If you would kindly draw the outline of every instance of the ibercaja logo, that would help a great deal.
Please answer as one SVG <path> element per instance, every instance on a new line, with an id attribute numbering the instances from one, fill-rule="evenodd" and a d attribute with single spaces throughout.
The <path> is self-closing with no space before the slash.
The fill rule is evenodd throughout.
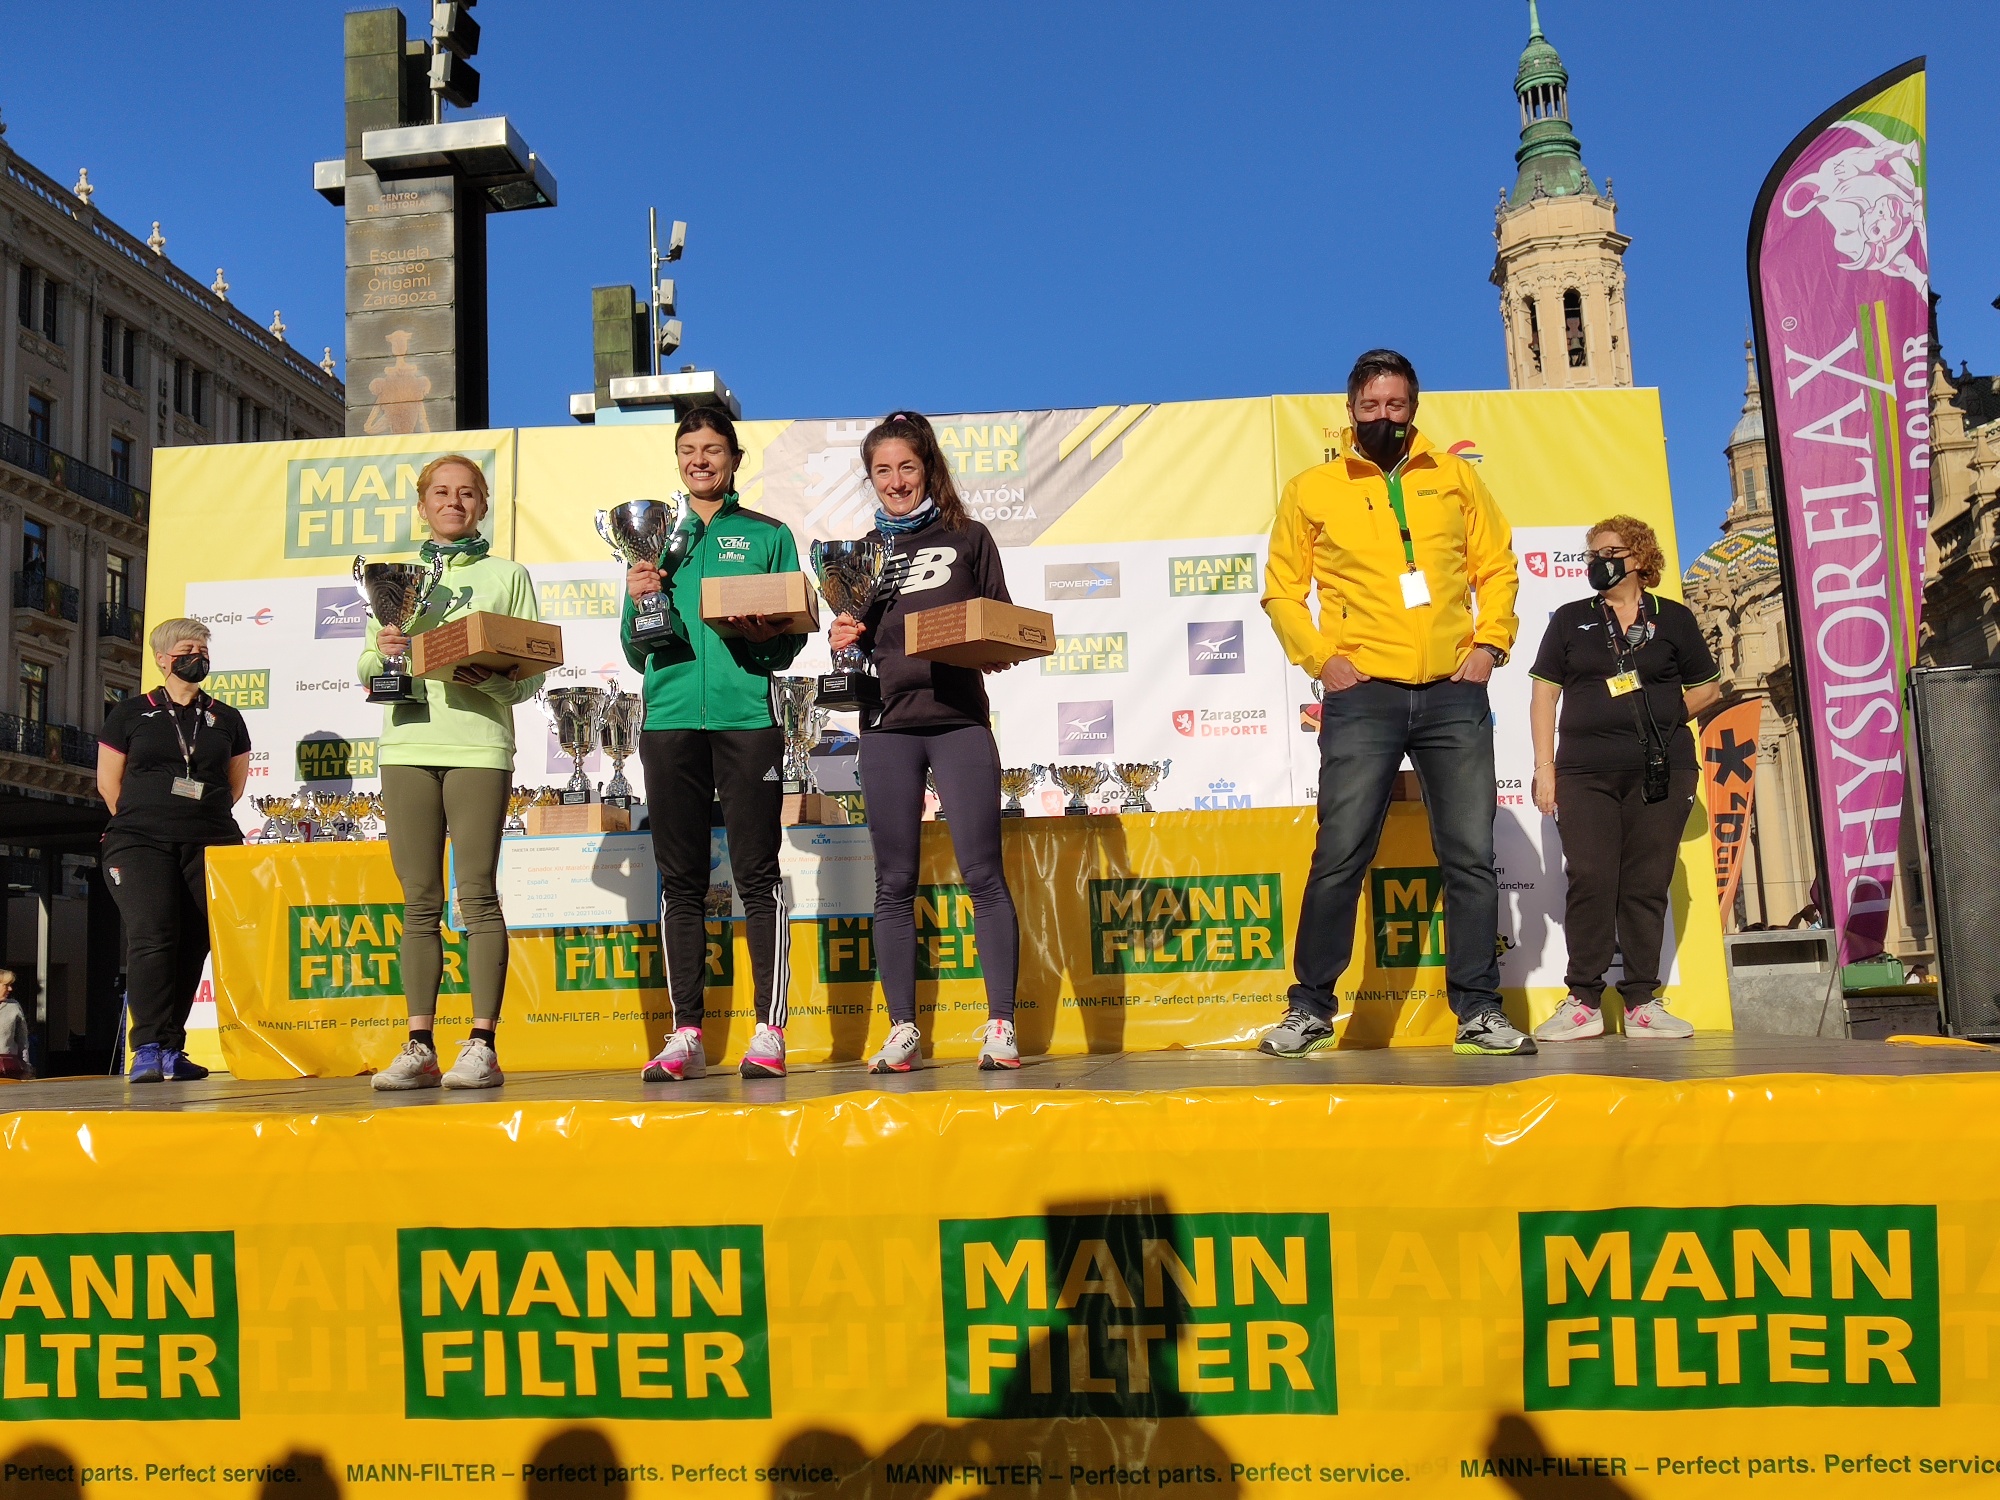
<path id="1" fill-rule="evenodd" d="M 1328 1221 L 1324 1215 L 1289 1213 L 1153 1213 L 1054 1214 L 940 1223 L 941 1285 L 946 1345 L 947 1412 L 953 1418 L 1145 1418 L 1297 1413 L 1336 1414 L 1334 1307 Z"/>
<path id="2" fill-rule="evenodd" d="M 1520 1214 L 1526 1410 L 1635 1410 L 1741 1407 L 1934 1407 L 1940 1404 L 1939 1305 L 1936 1211 L 1931 1205 L 1811 1205 L 1651 1208 Z"/>

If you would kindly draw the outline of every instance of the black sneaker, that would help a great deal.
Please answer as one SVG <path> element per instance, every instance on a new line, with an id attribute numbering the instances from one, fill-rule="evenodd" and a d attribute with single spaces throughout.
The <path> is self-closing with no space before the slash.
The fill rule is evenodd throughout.
<path id="1" fill-rule="evenodd" d="M 162 1077 L 164 1081 L 195 1081 L 210 1077 L 210 1070 L 192 1060 L 185 1051 L 168 1049 L 162 1047 L 161 1060 Z"/>
<path id="2" fill-rule="evenodd" d="M 1528 1055 L 1538 1052 L 1533 1038 L 1515 1028 L 1499 1007 L 1481 1009 L 1458 1026 L 1453 1051 L 1459 1054 L 1510 1055 Z"/>

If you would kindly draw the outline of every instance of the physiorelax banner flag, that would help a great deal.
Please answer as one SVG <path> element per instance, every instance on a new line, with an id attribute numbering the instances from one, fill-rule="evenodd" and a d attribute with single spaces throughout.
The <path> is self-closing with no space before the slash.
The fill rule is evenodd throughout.
<path id="1" fill-rule="evenodd" d="M 1845 962 L 1880 952 L 1887 929 L 1906 776 L 1902 683 L 1915 657 L 1929 501 L 1929 334 L 1924 59 L 1916 59 L 1883 75 L 1831 108 L 1791 143 L 1766 179 L 1752 219 L 1748 260 L 1760 377 L 1772 427 L 1770 452 L 1792 652 L 1815 804 L 1814 821 L 1827 907 Z"/>

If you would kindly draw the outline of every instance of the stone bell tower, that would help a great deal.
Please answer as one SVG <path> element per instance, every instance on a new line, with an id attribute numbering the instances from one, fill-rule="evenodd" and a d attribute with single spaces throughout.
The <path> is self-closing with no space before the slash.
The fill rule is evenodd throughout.
<path id="1" fill-rule="evenodd" d="M 1541 30 L 1536 0 L 1529 0 L 1530 40 L 1520 59 L 1515 85 L 1521 113 L 1518 179 L 1511 193 L 1503 193 L 1496 210 L 1497 257 L 1491 280 L 1499 287 L 1511 389 L 1627 388 L 1633 384 L 1622 257 L 1630 239 L 1618 233 L 1610 182 L 1600 192 L 1581 160 L 1580 144 L 1570 125 L 1566 69 Z"/>

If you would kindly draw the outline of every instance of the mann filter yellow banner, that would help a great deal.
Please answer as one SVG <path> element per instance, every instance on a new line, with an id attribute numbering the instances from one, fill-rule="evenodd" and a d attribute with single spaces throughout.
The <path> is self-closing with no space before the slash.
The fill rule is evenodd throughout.
<path id="1" fill-rule="evenodd" d="M 853 1092 L 777 1105 L 545 1102 L 386 1108 L 364 1093 L 286 1111 L 20 1113 L 0 1121 L 10 1218 L 0 1242 L 0 1404 L 8 1493 L 69 1495 L 802 1497 L 936 1494 L 1230 1500 L 1368 1491 L 1430 1496 L 1987 1495 L 1999 1480 L 2000 1320 L 1999 1082 L 1989 1073 L 1894 1079 L 1768 1077 L 1673 1084 L 1570 1076 L 1482 1087 L 1471 1059 L 1458 1089 L 1284 1085 L 1179 1091 Z"/>
<path id="2" fill-rule="evenodd" d="M 1017 1030 L 1025 1053 L 1248 1045 L 1283 1013 L 1302 890 L 1316 824 L 1309 808 L 1009 821 L 1002 846 L 1022 928 Z M 240 1077 L 344 1076 L 385 1066 L 401 1042 L 406 1013 L 400 980 L 401 895 L 383 842 L 255 845 L 210 851 L 209 896 L 218 1023 L 228 1068 Z M 519 931 L 512 936 L 502 1055 L 511 1069 L 638 1068 L 658 1047 L 670 1017 L 656 925 Z M 1342 1001 L 1347 1045 L 1449 1041 L 1442 883 L 1421 806 L 1394 804 L 1364 889 Z M 790 1053 L 797 1062 L 863 1058 L 887 1035 L 868 917 L 792 923 Z M 945 824 L 925 826 L 917 925 L 920 1023 L 937 1056 L 973 1056 L 987 1004 L 970 898 L 957 871 Z M 751 969 L 736 924 L 710 923 L 707 959 L 708 1048 L 713 1057 L 737 1056 L 753 1028 Z M 1680 920 L 1678 1009 L 1701 1027 L 1727 1026 L 1727 991 L 1712 927 Z M 447 1028 L 470 1023 L 462 935 L 446 931 L 440 1018 Z M 1510 992 L 1517 1019 L 1541 1019 L 1562 997 L 1555 988 Z"/>

